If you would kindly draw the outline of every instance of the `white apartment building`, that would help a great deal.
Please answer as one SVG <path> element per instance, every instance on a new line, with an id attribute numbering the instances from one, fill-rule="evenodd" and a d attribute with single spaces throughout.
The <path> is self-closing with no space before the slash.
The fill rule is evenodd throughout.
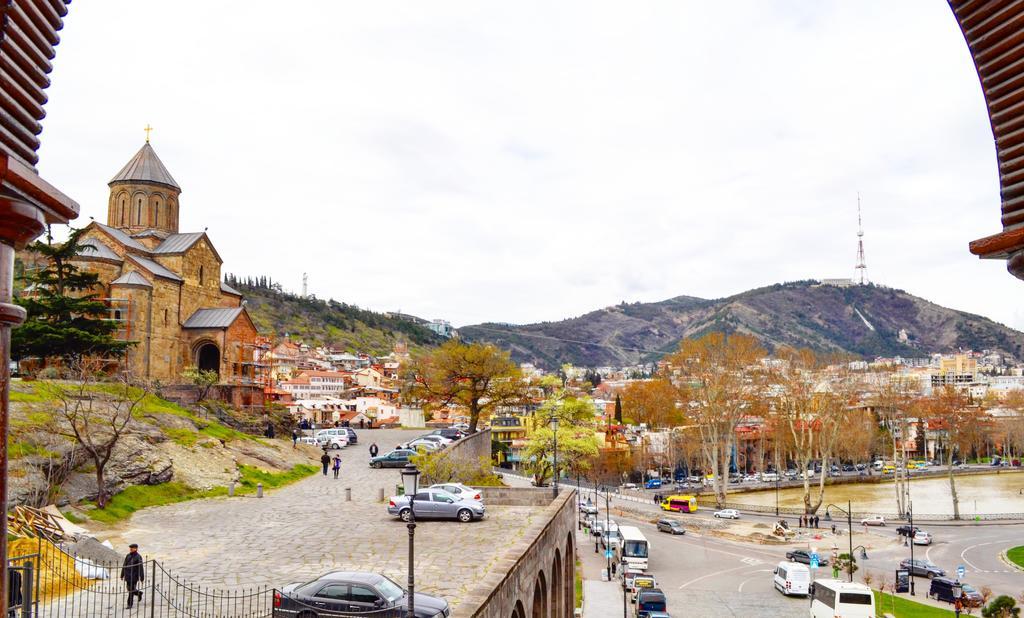
<path id="1" fill-rule="evenodd" d="M 303 371 L 295 378 L 280 382 L 280 388 L 290 394 L 294 400 L 304 399 L 319 399 L 340 396 L 351 382 L 350 374 L 331 371 Z"/>

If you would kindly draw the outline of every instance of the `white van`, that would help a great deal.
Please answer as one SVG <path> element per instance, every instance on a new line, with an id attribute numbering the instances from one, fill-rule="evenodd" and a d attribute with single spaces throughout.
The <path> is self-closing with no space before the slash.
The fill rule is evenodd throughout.
<path id="1" fill-rule="evenodd" d="M 347 428 L 331 428 L 317 431 L 314 436 L 321 447 L 326 445 L 330 448 L 345 448 L 349 443 L 349 436 Z"/>
<path id="2" fill-rule="evenodd" d="M 873 468 L 877 471 L 881 471 L 885 465 L 885 462 L 882 460 L 876 460 L 873 464 Z"/>
<path id="3" fill-rule="evenodd" d="M 810 575 L 810 571 L 807 565 L 793 562 L 780 562 L 774 570 L 774 585 L 783 595 L 797 595 L 806 596 L 809 592 L 809 587 L 811 579 Z"/>
<path id="4" fill-rule="evenodd" d="M 810 589 L 811 602 L 809 614 L 811 618 L 833 618 L 838 615 L 847 618 L 872 618 L 876 615 L 874 597 L 870 588 L 864 584 L 828 579 L 814 581 Z"/>

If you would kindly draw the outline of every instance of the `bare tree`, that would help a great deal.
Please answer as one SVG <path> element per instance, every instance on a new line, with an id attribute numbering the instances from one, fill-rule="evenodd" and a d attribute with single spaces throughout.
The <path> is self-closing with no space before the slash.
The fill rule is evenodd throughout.
<path id="1" fill-rule="evenodd" d="M 105 482 L 105 470 L 118 443 L 131 425 L 134 412 L 148 392 L 144 389 L 131 387 L 127 381 L 100 383 L 97 378 L 96 368 L 84 361 L 75 368 L 76 379 L 62 383 L 52 382 L 41 385 L 45 391 L 59 402 L 52 428 L 54 433 L 71 439 L 87 453 L 95 468 L 97 487 L 97 506 L 103 508 L 107 502 L 107 492 Z"/>
<path id="2" fill-rule="evenodd" d="M 925 402 L 930 424 L 936 428 L 943 439 L 945 456 L 953 506 L 953 519 L 960 520 L 959 500 L 956 488 L 953 462 L 955 453 L 959 452 L 962 457 L 973 446 L 977 446 L 983 432 L 982 419 L 979 409 L 972 403 L 967 395 L 952 386 L 946 386 L 938 390 Z"/>
<path id="3" fill-rule="evenodd" d="M 894 464 L 894 483 L 897 505 L 897 511 L 902 518 L 907 511 L 909 498 L 909 476 L 907 466 L 907 447 L 911 422 L 910 423 L 911 412 L 921 413 L 921 407 L 915 404 L 913 393 L 913 385 L 904 377 L 892 374 L 875 395 L 873 403 L 890 440 L 891 454 Z"/>
<path id="4" fill-rule="evenodd" d="M 753 412 L 756 400 L 762 391 L 756 379 L 757 362 L 767 355 L 752 336 L 740 334 L 727 335 L 715 332 L 698 339 L 688 339 L 681 342 L 679 351 L 667 359 L 667 377 L 678 389 L 690 417 L 698 427 L 705 460 L 714 472 L 713 485 L 718 506 L 725 506 L 729 472 L 729 459 L 735 440 L 735 429 L 743 417 Z"/>

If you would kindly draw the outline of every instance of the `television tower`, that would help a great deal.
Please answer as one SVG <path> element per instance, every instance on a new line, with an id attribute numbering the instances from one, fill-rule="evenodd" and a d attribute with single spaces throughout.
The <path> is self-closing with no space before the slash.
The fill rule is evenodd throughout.
<path id="1" fill-rule="evenodd" d="M 865 258 L 863 238 L 864 234 L 862 222 L 860 196 L 859 191 L 857 195 L 858 215 L 858 230 L 857 234 L 858 238 L 857 259 L 856 269 L 857 275 L 855 278 L 859 285 L 864 285 L 868 282 L 866 269 L 867 269 Z"/>

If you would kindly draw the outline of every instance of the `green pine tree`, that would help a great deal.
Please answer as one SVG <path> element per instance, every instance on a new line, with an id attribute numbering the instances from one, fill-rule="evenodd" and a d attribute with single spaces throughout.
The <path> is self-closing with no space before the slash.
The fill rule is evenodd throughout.
<path id="1" fill-rule="evenodd" d="M 107 358 L 123 353 L 129 343 L 115 340 L 112 336 L 118 325 L 107 319 L 108 307 L 93 290 L 99 288 L 98 274 L 79 270 L 71 261 L 83 251 L 80 238 L 85 229 L 72 229 L 66 243 L 54 244 L 49 232 L 45 241 L 35 241 L 27 250 L 42 257 L 43 267 L 21 276 L 29 291 L 15 301 L 28 313 L 25 323 L 12 332 L 12 358 L 38 357 L 44 359 L 59 358 L 69 362 L 88 356 Z"/>
<path id="2" fill-rule="evenodd" d="M 616 394 L 615 407 L 615 418 L 618 425 L 623 425 L 622 407 L 620 395 Z"/>

